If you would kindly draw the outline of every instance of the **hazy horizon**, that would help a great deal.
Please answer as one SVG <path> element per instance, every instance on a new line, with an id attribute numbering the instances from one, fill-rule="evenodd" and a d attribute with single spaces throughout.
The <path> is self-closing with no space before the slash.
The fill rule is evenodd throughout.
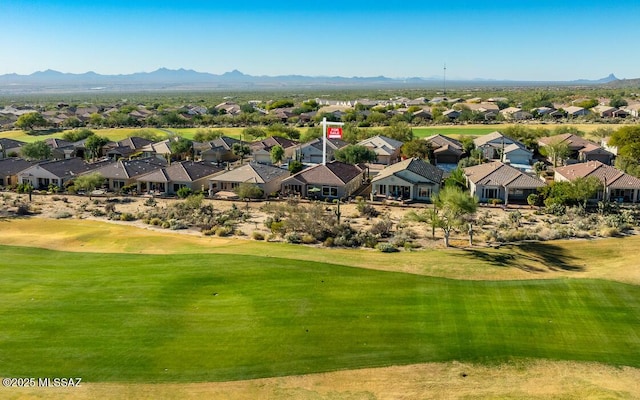
<path id="1" fill-rule="evenodd" d="M 521 4 L 500 0 L 487 4 L 464 0 L 453 4 L 426 2 L 415 4 L 393 1 L 374 3 L 357 0 L 346 3 L 301 4 L 291 1 L 270 3 L 247 1 L 232 4 L 195 0 L 188 3 L 147 1 L 127 2 L 119 0 L 97 4 L 89 1 L 72 2 L 4 0 L 0 6 L 0 32 L 9 48 L 0 58 L 0 75 L 13 73 L 27 75 L 49 69 L 65 73 L 83 74 L 90 71 L 103 75 L 113 75 L 152 72 L 160 68 L 192 70 L 220 75 L 235 70 L 254 76 L 304 75 L 315 77 L 338 76 L 345 77 L 434 78 L 443 76 L 445 63 L 447 80 L 566 81 L 580 79 L 596 80 L 614 74 L 621 79 L 638 77 L 639 56 L 630 40 L 621 40 L 621 34 L 632 40 L 640 30 L 633 17 L 640 13 L 640 4 L 586 4 L 574 0 L 563 2 L 538 1 Z"/>

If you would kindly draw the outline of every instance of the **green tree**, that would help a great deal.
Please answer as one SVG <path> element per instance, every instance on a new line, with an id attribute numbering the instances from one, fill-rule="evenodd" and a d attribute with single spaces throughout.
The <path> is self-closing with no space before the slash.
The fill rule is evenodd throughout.
<path id="1" fill-rule="evenodd" d="M 192 154 L 193 148 L 193 142 L 190 140 L 182 137 L 178 137 L 171 140 L 170 143 L 171 154 L 174 158 L 179 159 L 183 159 L 187 157 Z"/>
<path id="2" fill-rule="evenodd" d="M 45 160 L 51 158 L 52 152 L 52 148 L 47 145 L 45 141 L 35 141 L 35 142 L 24 144 L 20 149 L 21 154 L 23 158 L 30 160 Z"/>
<path id="3" fill-rule="evenodd" d="M 618 108 L 623 107 L 628 105 L 628 102 L 620 96 L 616 96 L 612 98 L 611 99 L 609 105 L 612 107 Z"/>
<path id="4" fill-rule="evenodd" d="M 219 138 L 224 135 L 224 132 L 220 130 L 204 129 L 198 129 L 194 135 L 194 141 L 199 142 L 207 142 Z"/>
<path id="5" fill-rule="evenodd" d="M 430 143 L 422 139 L 414 139 L 406 142 L 402 145 L 401 150 L 402 155 L 407 158 L 416 157 L 431 162 L 433 159 L 433 149 Z"/>
<path id="6" fill-rule="evenodd" d="M 250 148 L 247 144 L 235 143 L 232 146 L 232 153 L 241 159 L 241 163 L 245 156 L 250 154 L 251 152 Z"/>
<path id="7" fill-rule="evenodd" d="M 293 160 L 289 162 L 288 169 L 291 174 L 291 175 L 296 174 L 296 173 L 301 171 L 304 167 L 304 166 L 301 161 L 295 160 Z"/>
<path id="8" fill-rule="evenodd" d="M 570 151 L 569 147 L 567 143 L 559 140 L 556 140 L 541 148 L 540 149 L 540 153 L 544 156 L 549 157 L 553 165 L 553 168 L 557 166 L 559 161 L 562 162 L 570 155 Z"/>
<path id="9" fill-rule="evenodd" d="M 239 198 L 244 199 L 256 199 L 263 198 L 264 194 L 263 190 L 258 187 L 257 185 L 249 183 L 241 183 L 235 190 L 235 192 Z"/>
<path id="10" fill-rule="evenodd" d="M 405 122 L 397 122 L 383 129 L 383 135 L 390 138 L 403 142 L 407 142 L 413 140 L 413 132 L 411 127 Z"/>
<path id="11" fill-rule="evenodd" d="M 358 145 L 349 145 L 345 147 L 334 152 L 334 156 L 336 160 L 347 163 L 352 164 L 364 163 L 369 162 L 374 162 L 377 158 L 376 153 L 372 150 L 364 146 Z"/>
<path id="12" fill-rule="evenodd" d="M 100 173 L 95 172 L 89 174 L 81 175 L 75 178 L 73 182 L 73 188 L 76 192 L 83 191 L 89 193 L 91 199 L 91 194 L 96 188 L 101 187 L 105 179 Z"/>
<path id="13" fill-rule="evenodd" d="M 40 113 L 36 112 L 30 112 L 19 116 L 14 124 L 16 128 L 22 129 L 27 131 L 31 131 L 37 127 L 44 127 L 48 126 L 48 123 L 44 117 Z"/>
<path id="14" fill-rule="evenodd" d="M 87 151 L 87 157 L 91 159 L 95 159 L 101 156 L 102 151 L 103 147 L 109 143 L 109 139 L 108 138 L 96 135 L 91 135 L 93 136 L 88 137 L 85 143 L 85 148 Z"/>
<path id="15" fill-rule="evenodd" d="M 584 208 L 586 208 L 588 200 L 595 197 L 599 190 L 602 190 L 603 186 L 601 182 L 598 178 L 591 176 L 593 177 L 581 177 L 576 179 L 572 181 L 571 192 L 571 198 L 579 204 Z"/>
<path id="16" fill-rule="evenodd" d="M 449 175 L 444 182 L 446 186 L 455 186 L 465 191 L 467 183 L 466 178 L 463 168 L 457 167 L 451 171 Z"/>
<path id="17" fill-rule="evenodd" d="M 576 106 L 581 107 L 587 109 L 589 109 L 598 105 L 599 103 L 597 99 L 587 99 L 589 100 L 584 100 L 575 104 Z"/>
<path id="18" fill-rule="evenodd" d="M 267 136 L 267 132 L 263 129 L 256 127 L 250 127 L 243 129 L 242 133 L 245 137 L 258 139 L 263 138 Z"/>
<path id="19" fill-rule="evenodd" d="M 619 155 L 627 157 L 636 160 L 640 159 L 640 125 L 630 125 L 628 126 L 624 126 L 612 133 L 608 143 L 613 146 L 617 146 Z"/>
<path id="20" fill-rule="evenodd" d="M 284 158 L 285 154 L 285 152 L 281 145 L 276 145 L 271 148 L 270 152 L 270 156 L 271 160 L 274 164 L 280 164 Z"/>
<path id="21" fill-rule="evenodd" d="M 90 136 L 95 134 L 92 130 L 84 128 L 82 129 L 78 129 L 66 132 L 63 134 L 62 139 L 71 142 L 77 142 L 87 138 Z"/>
<path id="22" fill-rule="evenodd" d="M 309 128 L 301 135 L 300 140 L 301 143 L 306 143 L 310 142 L 315 139 L 321 139 L 322 137 L 322 127 L 320 126 L 315 126 Z M 344 128 L 343 131 L 344 133 Z"/>
<path id="23" fill-rule="evenodd" d="M 445 186 L 434 197 L 434 203 L 438 209 L 438 226 L 442 229 L 444 236 L 444 241 L 445 247 L 449 247 L 449 239 L 452 231 L 464 225 L 477 210 L 478 203 L 478 199 L 469 195 L 469 194 L 456 186 Z"/>

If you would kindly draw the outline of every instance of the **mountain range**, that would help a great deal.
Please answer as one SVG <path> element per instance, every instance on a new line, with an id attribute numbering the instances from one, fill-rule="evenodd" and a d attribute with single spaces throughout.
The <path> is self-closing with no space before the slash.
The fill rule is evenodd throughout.
<path id="1" fill-rule="evenodd" d="M 291 75 L 271 76 L 254 76 L 245 74 L 237 70 L 230 71 L 219 75 L 187 69 L 174 69 L 161 68 L 154 71 L 115 75 L 101 75 L 92 71 L 80 74 L 67 73 L 51 70 L 39 71 L 28 75 L 10 74 L 0 75 L 0 93 L 61 92 L 101 91 L 168 90 L 260 90 L 284 88 L 345 88 L 388 87 L 422 87 L 441 88 L 445 83 L 447 87 L 533 86 L 566 85 L 590 85 L 609 84 L 620 80 L 612 74 L 602 79 L 546 82 L 538 81 L 517 81 L 478 79 L 468 80 L 448 80 L 444 82 L 442 77 L 423 78 L 419 77 L 401 78 L 390 78 L 383 76 L 365 77 L 317 76 Z"/>

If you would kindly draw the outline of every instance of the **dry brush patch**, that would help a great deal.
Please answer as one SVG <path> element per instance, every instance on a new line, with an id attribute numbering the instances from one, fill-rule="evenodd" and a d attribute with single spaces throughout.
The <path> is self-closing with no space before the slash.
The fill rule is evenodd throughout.
<path id="1" fill-rule="evenodd" d="M 80 388 L 57 389 L 49 388 L 1 388 L 0 393 L 3 398 L 12 399 L 46 398 L 57 399 L 120 399 L 125 398 L 148 399 L 168 398 L 193 399 L 211 398 L 220 399 L 358 399 L 493 399 L 497 398 L 514 399 L 535 399 L 540 400 L 552 398 L 571 399 L 640 399 L 640 369 L 625 367 L 618 368 L 595 363 L 584 363 L 535 360 L 491 366 L 455 362 L 443 363 L 434 363 L 343 371 L 317 374 L 229 382 L 170 384 L 83 383 Z"/>

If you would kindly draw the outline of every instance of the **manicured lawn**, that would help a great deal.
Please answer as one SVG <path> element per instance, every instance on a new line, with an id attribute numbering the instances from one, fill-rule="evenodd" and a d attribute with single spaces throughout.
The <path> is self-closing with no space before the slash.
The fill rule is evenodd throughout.
<path id="1" fill-rule="evenodd" d="M 638 286 L 601 280 L 462 281 L 271 257 L 208 254 L 170 255 L 141 255 L 59 252 L 41 249 L 0 246 L 0 271 L 4 279 L 0 295 L 0 376 L 80 376 L 86 381 L 180 382 L 229 380 L 433 361 L 458 360 L 491 363 L 522 357 L 598 361 L 618 365 L 640 366 L 640 290 Z"/>

